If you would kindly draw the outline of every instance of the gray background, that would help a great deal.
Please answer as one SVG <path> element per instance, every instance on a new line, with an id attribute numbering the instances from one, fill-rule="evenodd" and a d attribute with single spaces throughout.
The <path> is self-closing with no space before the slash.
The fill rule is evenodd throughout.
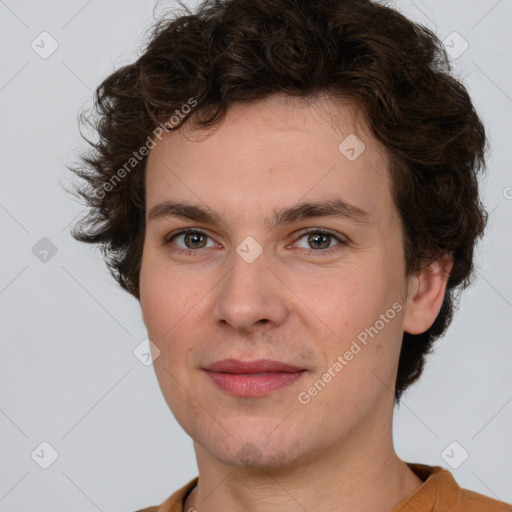
<path id="1" fill-rule="evenodd" d="M 71 223 L 84 207 L 63 190 L 72 183 L 65 165 L 76 161 L 76 151 L 85 147 L 77 128 L 77 112 L 91 104 L 92 90 L 112 71 L 136 58 L 146 30 L 161 11 L 173 2 L 74 0 L 33 1 L 0 0 L 0 75 L 1 143 L 0 232 L 3 240 L 0 280 L 1 341 L 0 370 L 0 511 L 129 511 L 159 503 L 197 474 L 191 439 L 178 426 L 161 395 L 152 366 L 144 366 L 132 353 L 146 336 L 138 302 L 117 288 L 102 262 L 100 252 L 73 240 L 69 233 Z M 477 250 L 477 273 L 475 281 L 462 297 L 461 306 L 445 338 L 439 341 L 420 382 L 407 392 L 395 414 L 394 432 L 397 452 L 404 460 L 444 466 L 452 471 L 459 485 L 512 503 L 512 343 L 511 222 L 512 218 L 511 127 L 512 111 L 511 0 L 447 0 L 424 1 L 401 0 L 394 4 L 408 15 L 434 29 L 443 41 L 456 30 L 469 44 L 468 50 L 453 62 L 458 76 L 463 78 L 486 125 L 491 143 L 488 175 L 482 183 L 485 203 L 490 213 L 488 232 Z M 30 45 L 45 30 L 60 46 L 45 60 Z M 41 443 L 47 441 L 59 454 L 55 462 L 45 470 L 39 466 L 52 455 Z M 451 469 L 441 454 L 460 462 L 465 449 L 470 456 L 456 469 Z M 48 237 L 58 252 L 44 255 Z"/>

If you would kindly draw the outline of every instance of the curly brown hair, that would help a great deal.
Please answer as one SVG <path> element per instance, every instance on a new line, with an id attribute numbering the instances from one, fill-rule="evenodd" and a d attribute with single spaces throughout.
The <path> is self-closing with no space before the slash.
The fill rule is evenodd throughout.
<path id="1" fill-rule="evenodd" d="M 276 92 L 309 99 L 319 92 L 354 100 L 363 113 L 374 136 L 388 149 L 393 197 L 401 217 L 407 276 L 416 273 L 443 254 L 451 254 L 453 261 L 442 306 L 436 320 L 425 333 L 414 335 L 404 332 L 395 390 L 397 404 L 403 391 L 419 377 L 434 340 L 442 335 L 450 323 L 459 298 L 453 292 L 464 289 L 473 281 L 473 250 L 487 223 L 487 214 L 479 197 L 477 174 L 485 168 L 486 134 L 465 87 L 454 76 L 444 47 L 434 33 L 389 7 L 370 0 L 205 0 L 193 13 L 180 3 L 185 12 L 162 18 L 153 25 L 145 50 L 136 62 L 122 67 L 108 76 L 95 90 L 93 115 L 80 114 L 80 121 L 91 124 L 100 137 L 96 143 L 84 138 L 93 148 L 80 156 L 79 165 L 68 168 L 86 182 L 76 190 L 88 207 L 87 215 L 72 228 L 72 236 L 79 241 L 100 245 L 110 272 L 122 288 L 139 300 L 139 273 L 145 233 L 145 165 L 148 157 L 134 153 L 174 119 L 169 131 L 193 122 L 197 129 L 219 124 L 232 104 L 265 98 Z M 183 109 L 193 99 L 195 107 Z"/>

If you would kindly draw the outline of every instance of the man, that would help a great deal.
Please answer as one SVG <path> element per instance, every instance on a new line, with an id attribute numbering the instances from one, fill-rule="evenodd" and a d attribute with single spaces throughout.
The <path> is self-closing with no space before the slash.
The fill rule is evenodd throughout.
<path id="1" fill-rule="evenodd" d="M 392 412 L 403 391 L 420 376 L 426 352 L 451 322 L 454 289 L 470 284 L 474 245 L 483 232 L 487 215 L 479 200 L 476 174 L 484 164 L 485 131 L 462 84 L 450 76 L 443 48 L 435 35 L 393 10 L 367 0 L 214 0 L 203 3 L 196 14 L 157 23 L 145 53 L 133 64 L 116 71 L 101 84 L 97 94 L 99 141 L 85 168 L 76 171 L 91 186 L 82 192 L 92 209 L 84 227 L 73 234 L 78 240 L 105 244 L 109 267 L 121 286 L 140 301 L 160 388 L 176 419 L 193 440 L 200 476 L 146 512 L 213 511 L 512 511 L 511 505 L 460 488 L 447 469 L 403 462 L 393 450 Z"/>

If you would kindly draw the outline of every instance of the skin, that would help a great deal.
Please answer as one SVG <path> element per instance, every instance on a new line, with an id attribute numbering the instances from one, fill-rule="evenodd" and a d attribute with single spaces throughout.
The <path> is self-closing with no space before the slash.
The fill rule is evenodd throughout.
<path id="1" fill-rule="evenodd" d="M 211 224 L 173 217 L 148 220 L 140 276 L 142 314 L 150 338 L 161 352 L 153 363 L 162 393 L 178 422 L 194 441 L 200 483 L 188 497 L 184 511 L 193 507 L 200 512 L 281 510 L 389 511 L 421 487 L 422 482 L 395 453 L 392 438 L 393 393 L 403 332 L 422 333 L 432 325 L 442 305 L 450 259 L 438 260 L 416 276 L 406 278 L 400 218 L 391 195 L 386 149 L 369 133 L 356 106 L 319 97 L 310 103 L 276 94 L 263 101 L 232 106 L 220 127 L 192 133 L 186 128 L 166 134 L 148 156 L 146 179 L 146 214 L 161 201 L 172 200 L 200 204 L 219 214 L 223 222 Z M 214 385 L 202 368 L 208 363 L 230 357 L 244 360 L 275 359 L 309 370 L 296 382 L 261 398 L 233 397 Z M 368 212 L 368 224 L 330 217 L 309 218 L 270 229 L 265 219 L 275 210 L 304 201 L 320 201 L 337 197 Z M 307 405 L 298 402 L 298 394 L 309 389 L 348 350 L 358 334 L 374 324 L 397 302 L 403 307 Z M 365 143 L 365 151 L 353 162 L 340 152 L 338 145 L 351 133 Z M 264 250 L 251 264 L 238 255 L 235 249 L 250 235 Z M 308 228 L 328 229 L 336 236 L 315 242 L 302 232 Z M 199 238 L 169 237 L 182 227 L 202 230 Z M 321 255 L 327 246 L 335 252 Z"/>

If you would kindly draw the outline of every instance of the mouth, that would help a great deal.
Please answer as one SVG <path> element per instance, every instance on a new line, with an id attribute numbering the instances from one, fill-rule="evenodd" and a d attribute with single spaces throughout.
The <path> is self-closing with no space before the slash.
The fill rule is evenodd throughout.
<path id="1" fill-rule="evenodd" d="M 233 396 L 242 397 L 253 397 L 266 396 L 279 389 L 289 385 L 300 379 L 308 370 L 279 361 L 267 360 L 244 361 L 233 359 L 225 359 L 212 363 L 203 369 L 214 384 L 222 390 Z"/>

